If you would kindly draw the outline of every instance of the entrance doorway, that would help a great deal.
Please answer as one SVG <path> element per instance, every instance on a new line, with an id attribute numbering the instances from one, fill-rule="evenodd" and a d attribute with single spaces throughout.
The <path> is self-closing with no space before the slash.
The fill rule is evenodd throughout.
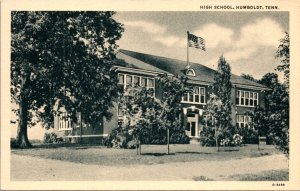
<path id="1" fill-rule="evenodd" d="M 187 116 L 187 123 L 186 134 L 190 137 L 199 137 L 198 119 L 198 114 L 196 113 L 188 113 Z"/>

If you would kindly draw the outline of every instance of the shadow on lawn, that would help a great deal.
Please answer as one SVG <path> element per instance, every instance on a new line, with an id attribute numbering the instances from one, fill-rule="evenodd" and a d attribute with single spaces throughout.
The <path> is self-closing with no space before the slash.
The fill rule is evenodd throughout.
<path id="1" fill-rule="evenodd" d="M 167 155 L 165 156 L 174 155 L 176 154 L 174 153 L 169 153 L 171 154 L 163 153 L 143 153 L 140 155 L 154 156 L 159 157 Z"/>
<path id="2" fill-rule="evenodd" d="M 207 154 L 208 155 L 213 153 L 203 152 L 194 152 L 186 151 L 184 152 L 177 152 L 175 153 L 182 154 Z"/>

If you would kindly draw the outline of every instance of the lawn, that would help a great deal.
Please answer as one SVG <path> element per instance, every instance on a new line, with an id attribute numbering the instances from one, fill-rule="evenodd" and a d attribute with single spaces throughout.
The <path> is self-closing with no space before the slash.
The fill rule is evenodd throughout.
<path id="1" fill-rule="evenodd" d="M 258 174 L 250 174 L 234 175 L 229 177 L 229 179 L 240 181 L 288 181 L 289 179 L 289 174 L 288 170 L 273 170 L 269 171 L 264 171 Z"/>
<path id="2" fill-rule="evenodd" d="M 220 152 L 217 152 L 216 147 L 202 147 L 199 145 L 192 144 L 188 145 L 170 145 L 171 155 L 166 154 L 167 145 L 142 145 L 142 155 L 137 155 L 135 149 L 132 150 L 128 149 L 115 149 L 98 146 L 87 146 L 43 148 L 35 148 L 22 150 L 14 149 L 11 152 L 18 155 L 24 155 L 42 158 L 59 160 L 72 162 L 86 164 L 93 164 L 107 166 L 141 165 L 146 164 L 146 165 L 179 162 L 204 161 L 217 161 L 265 156 L 280 153 L 272 145 L 262 145 L 260 150 L 257 149 L 257 145 L 246 145 L 241 147 L 229 148 L 220 148 Z"/>

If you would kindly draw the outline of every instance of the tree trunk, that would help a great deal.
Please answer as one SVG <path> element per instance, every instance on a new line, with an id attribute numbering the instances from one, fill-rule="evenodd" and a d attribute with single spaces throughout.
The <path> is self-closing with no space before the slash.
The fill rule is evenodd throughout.
<path id="1" fill-rule="evenodd" d="M 169 128 L 167 128 L 167 152 L 168 156 L 170 153 L 170 149 L 169 145 L 170 139 Z"/>
<path id="2" fill-rule="evenodd" d="M 17 135 L 16 142 L 18 147 L 21 148 L 28 148 L 32 147 L 28 139 L 27 130 L 27 125 L 28 109 L 28 105 L 27 99 L 22 99 L 19 105 L 19 122 L 17 131 Z"/>
<path id="3" fill-rule="evenodd" d="M 141 155 L 141 141 L 139 139 L 139 155 Z"/>
<path id="4" fill-rule="evenodd" d="M 219 152 L 218 138 L 217 129 L 215 125 L 215 138 L 217 150 Z"/>

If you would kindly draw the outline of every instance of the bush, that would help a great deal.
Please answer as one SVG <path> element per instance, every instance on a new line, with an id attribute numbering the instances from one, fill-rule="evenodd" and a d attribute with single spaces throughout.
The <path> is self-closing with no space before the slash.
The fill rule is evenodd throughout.
<path id="1" fill-rule="evenodd" d="M 63 142 L 63 139 L 61 137 L 57 137 L 56 133 L 53 132 L 49 133 L 46 132 L 44 135 L 43 143 L 59 143 Z"/>
<path id="2" fill-rule="evenodd" d="M 104 141 L 104 145 L 108 147 L 117 148 L 127 148 L 127 146 L 133 147 L 132 146 L 127 144 L 131 141 L 133 141 L 133 136 L 129 134 L 128 129 L 129 128 L 123 128 L 119 126 L 119 127 L 113 130 L 112 131 L 109 135 Z M 131 142 L 130 144 L 132 144 Z"/>
<path id="3" fill-rule="evenodd" d="M 232 147 L 237 146 L 241 146 L 242 141 L 243 143 L 243 138 L 242 136 L 238 134 L 234 134 L 233 137 L 223 139 L 220 141 L 220 145 L 223 146 L 230 146 Z"/>
<path id="4" fill-rule="evenodd" d="M 137 144 L 137 143 L 133 136 L 129 134 L 128 129 L 129 128 L 123 127 L 119 127 L 115 129 L 114 129 L 104 141 L 104 145 L 108 147 L 117 148 L 123 148 L 127 149 L 136 148 Z M 141 143 L 142 144 L 147 144 L 162 145 L 167 144 L 167 132 L 166 130 L 161 128 L 155 127 L 156 128 L 149 129 L 144 131 L 142 136 Z M 172 130 L 174 131 L 170 131 L 170 144 L 189 144 L 189 138 L 185 133 L 185 131 L 179 128 L 177 129 Z"/>
<path id="5" fill-rule="evenodd" d="M 246 144 L 258 144 L 258 131 L 253 128 L 245 127 L 238 127 L 240 128 L 236 128 L 238 129 L 238 133 L 243 137 L 243 143 Z"/>
<path id="6" fill-rule="evenodd" d="M 201 145 L 204 146 L 216 146 L 215 135 L 215 130 L 213 128 L 209 127 L 203 127 L 203 129 L 200 133 L 201 138 L 200 141 Z"/>
<path id="7" fill-rule="evenodd" d="M 190 139 L 186 134 L 184 130 L 178 130 L 171 132 L 170 139 L 170 143 L 173 144 L 188 144 L 190 143 Z"/>

